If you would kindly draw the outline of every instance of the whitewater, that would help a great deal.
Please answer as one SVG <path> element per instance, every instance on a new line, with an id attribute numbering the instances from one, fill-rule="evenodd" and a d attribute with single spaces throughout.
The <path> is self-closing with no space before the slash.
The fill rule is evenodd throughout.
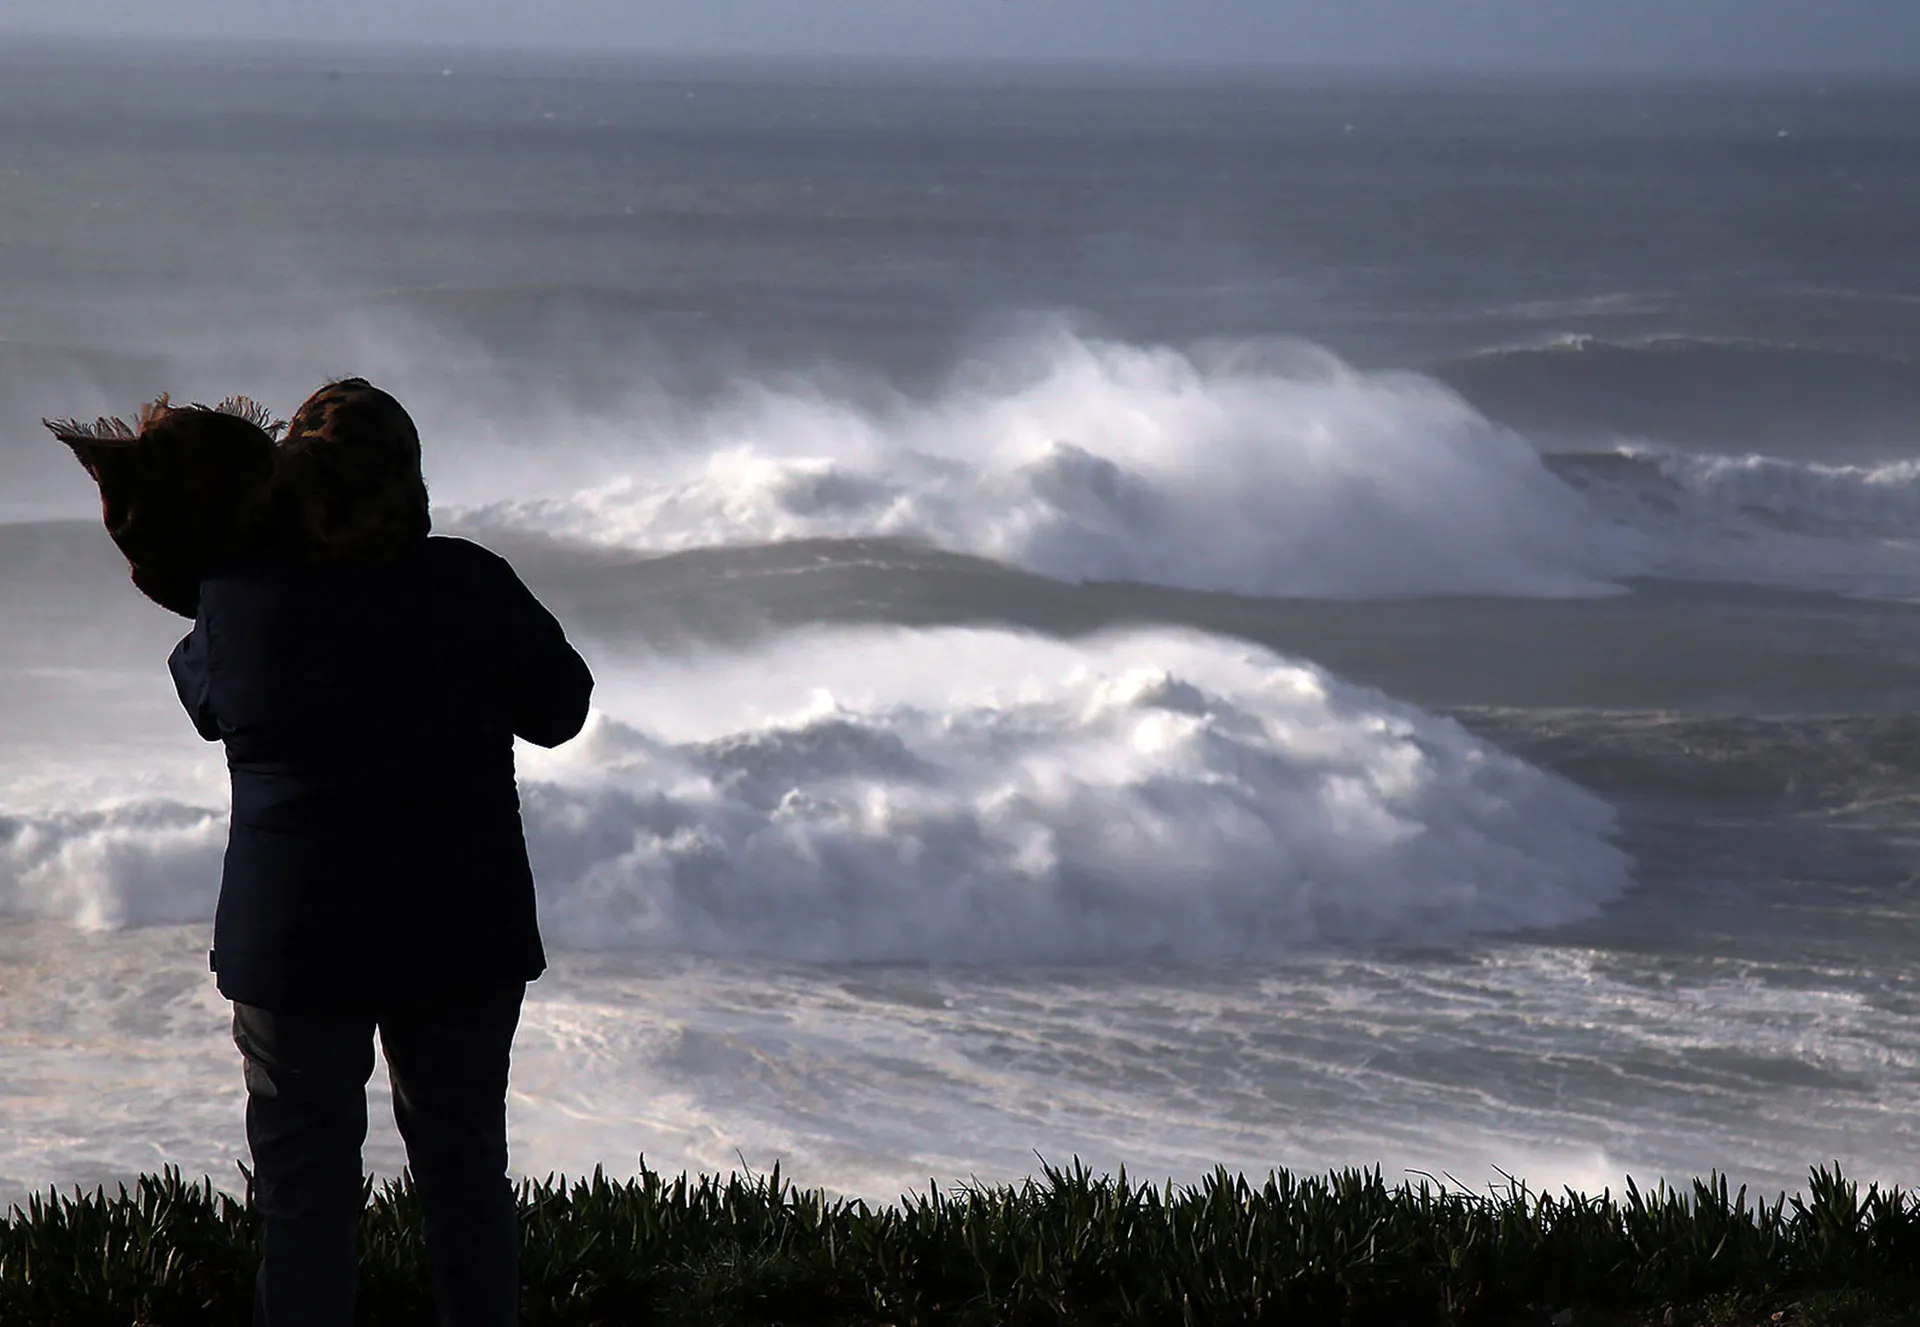
<path id="1" fill-rule="evenodd" d="M 1580 919 L 1625 885 L 1605 805 L 1476 741 L 1461 728 L 1292 662 L 1209 638 L 1144 633 L 1068 646 L 1004 632 L 849 633 L 790 642 L 747 660 L 721 656 L 604 675 L 587 733 L 555 755 L 529 750 L 521 760 L 529 847 L 543 888 L 543 929 L 564 946 L 836 961 L 1014 964 L 1234 957 L 1333 943 L 1407 942 Z M 126 797 L 74 810 L 72 789 L 42 789 L 61 809 L 0 822 L 0 908 L 96 930 L 167 921 L 211 921 L 226 824 L 219 806 Z M 652 715 L 697 716 L 711 727 L 668 735 L 636 726 Z"/>
<path id="2" fill-rule="evenodd" d="M 1749 967 L 1710 972 L 1685 1013 L 1657 1000 L 1602 947 L 1551 941 L 1654 889 L 1609 797 L 1482 734 L 1500 714 L 1435 712 L 1289 652 L 1192 628 L 1122 624 L 1062 637 L 991 624 L 798 626 L 739 643 L 623 631 L 602 594 L 568 617 L 601 678 L 588 731 L 559 751 L 521 750 L 522 801 L 554 972 L 535 987 L 516 1072 L 516 1153 L 528 1174 L 645 1155 L 658 1166 L 794 1163 L 840 1189 L 878 1194 L 930 1175 L 1020 1174 L 1029 1148 L 1181 1173 L 1223 1158 L 1253 1168 L 1369 1155 L 1411 1166 L 1523 1167 L 1536 1178 L 1603 1184 L 1689 1154 L 1670 1092 L 1683 1075 L 1711 1119 L 1729 1090 L 1702 1063 L 1811 1088 L 1920 1064 L 1912 1031 L 1869 995 L 1831 1006 L 1808 990 L 1770 1011 Z M 1807 584 L 1795 541 L 1834 546 L 1849 599 L 1873 596 L 1872 558 L 1907 538 L 1901 470 L 1658 453 L 1626 442 L 1608 456 L 1544 456 L 1429 378 L 1366 375 L 1301 346 L 1201 352 L 1057 339 L 1014 388 L 871 406 L 762 385 L 645 430 L 630 424 L 659 401 L 559 429 L 554 458 L 575 488 L 443 507 L 442 528 L 532 551 L 535 579 L 644 577 L 676 561 L 791 547 L 799 555 L 772 571 L 721 565 L 705 577 L 718 590 L 866 563 L 883 579 L 939 552 L 1071 587 L 1127 578 L 1211 597 L 1278 596 L 1367 612 L 1441 591 L 1546 607 L 1631 598 L 1633 583 L 1710 575 L 1701 547 L 1747 551 L 1725 577 Z M 191 971 L 212 916 L 225 834 L 225 771 L 181 724 L 158 667 L 173 625 L 115 585 L 110 548 L 81 521 L 14 526 L 64 576 L 11 578 L 10 682 L 43 698 L 11 727 L 0 775 L 0 913 L 11 919 L 8 990 L 42 984 L 63 961 L 90 975 L 72 998 L 29 995 L 3 1052 L 34 1118 L 0 1160 L 14 1185 L 113 1175 L 183 1156 L 216 1172 L 237 1139 L 236 1096 L 211 987 Z M 1561 1095 L 1636 1058 L 1669 1095 L 1631 1129 Z M 1534 1054 L 1562 1066 L 1554 1104 L 1487 1090 L 1479 1075 Z M 470 492 L 485 472 L 485 437 L 435 461 Z M 79 1127 L 62 1099 L 96 1077 L 112 1104 Z M 113 730 L 76 745 L 73 720 L 105 712 Z M 1593 1000 L 1632 1016 L 1625 1032 L 1583 1013 Z M 1776 1143 L 1756 1173 L 1789 1173 L 1792 1143 Z M 624 426 L 628 473 L 578 484 L 618 456 Z M 1860 1123 L 1840 1117 L 1816 1132 L 1830 1150 Z M 398 1165 L 394 1139 L 376 1134 L 372 1164 Z M 1272 1114 L 1271 1092 L 1325 1107 Z M 1702 1020 L 1723 999 L 1743 1011 L 1719 1028 Z M 76 591 L 112 609 L 73 618 Z M 1448 1042 L 1479 1069 L 1442 1068 Z"/>
<path id="3" fill-rule="evenodd" d="M 209 70 L 192 86 L 135 60 L 84 106 L 41 66 L 0 77 L 0 167 L 33 184 L 1 195 L 0 474 L 0 1199 L 174 1165 L 237 1185 L 243 1089 L 205 957 L 226 829 L 226 769 L 177 712 L 163 660 L 184 627 L 132 591 L 80 475 L 36 421 L 246 391 L 286 409 L 328 374 L 368 373 L 420 421 L 437 531 L 501 550 L 559 615 L 600 679 L 587 731 L 559 750 L 517 752 L 550 971 L 529 989 L 509 1107 L 517 1172 L 756 1167 L 878 1200 L 933 1180 L 1012 1179 L 1070 1157 L 1155 1178 L 1349 1165 L 1591 1188 L 1722 1170 L 1771 1191 L 1833 1158 L 1864 1177 L 1911 1184 L 1920 1165 L 1920 835 L 1920 280 L 1861 217 L 1919 217 L 1920 111 L 1888 92 L 1835 94 L 1816 133 L 1774 136 L 1801 104 L 1776 92 L 1061 84 L 740 70 L 420 69 L 396 62 Z M 1609 207 L 1539 208 L 1576 160 L 1605 180 Z M 403 1164 L 377 1073 L 370 1169 Z M 1866 203 L 1831 191 L 1824 141 L 1845 141 Z"/>
<path id="4" fill-rule="evenodd" d="M 1282 341 L 1218 343 L 1193 351 L 1088 339 L 1061 327 L 992 349 L 931 400 L 893 399 L 874 406 L 807 385 L 743 384 L 699 413 L 642 396 L 618 426 L 647 462 L 571 492 L 462 506 L 453 526 L 476 533 L 530 531 L 646 553 L 817 538 L 893 537 L 989 559 L 1060 579 L 1128 581 L 1189 589 L 1277 597 L 1405 597 L 1441 594 L 1560 596 L 1607 593 L 1629 576 L 1746 580 L 1908 599 L 1920 594 L 1920 469 L 1909 459 L 1871 466 L 1819 464 L 1759 455 L 1673 453 L 1627 438 L 1602 453 L 1548 457 L 1431 378 L 1399 372 L 1363 374 L 1314 345 Z M 590 441 L 610 426 L 595 419 L 550 429 Z"/>

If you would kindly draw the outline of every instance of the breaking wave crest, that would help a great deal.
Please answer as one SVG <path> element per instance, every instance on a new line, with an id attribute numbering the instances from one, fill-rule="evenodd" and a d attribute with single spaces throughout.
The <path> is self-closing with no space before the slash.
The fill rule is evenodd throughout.
<path id="1" fill-rule="evenodd" d="M 1702 504 L 1730 512 L 1772 518 L 1787 528 L 1813 533 L 1920 538 L 1920 460 L 1902 460 L 1873 465 L 1841 465 L 1802 462 L 1757 455 L 1724 456 L 1666 452 L 1648 448 L 1627 448 L 1626 455 L 1643 459 Z"/>
<path id="2" fill-rule="evenodd" d="M 997 630 L 872 631 L 792 638 L 763 655 L 650 665 L 607 679 L 606 706 L 582 739 L 555 753 L 529 753 L 522 771 L 526 818 L 548 938 L 562 947 L 630 948 L 831 961 L 1074 963 L 1271 953 L 1301 946 L 1425 943 L 1467 933 L 1559 925 L 1591 915 L 1627 885 L 1627 859 L 1612 845 L 1613 815 L 1605 803 L 1476 739 L 1460 726 L 1259 649 L 1181 632 L 1144 632 L 1067 644 Z M 181 804 L 143 802 L 0 824 L 0 898 L 7 909 L 101 928 L 210 917 L 218 873 L 221 815 Z"/>
<path id="3" fill-rule="evenodd" d="M 1202 354 L 1084 339 L 1060 332 L 995 369 L 980 368 L 932 401 L 893 400 L 881 408 L 816 388 L 751 386 L 721 410 L 651 418 L 617 478 L 572 494 L 495 502 L 456 512 L 456 524 L 469 532 L 532 531 L 650 553 L 800 538 L 905 537 L 1069 580 L 1132 580 L 1183 588 L 1273 595 L 1348 596 L 1478 593 L 1550 596 L 1596 594 L 1645 563 L 1643 541 L 1603 519 L 1547 468 L 1523 437 L 1490 423 L 1447 389 L 1420 376 L 1361 373 L 1308 346 L 1240 345 Z"/>
<path id="4" fill-rule="evenodd" d="M 162 798 L 109 802 L 104 806 L 0 818 L 0 912 L 64 920 L 91 931 L 212 918 L 227 832 L 226 812 Z"/>

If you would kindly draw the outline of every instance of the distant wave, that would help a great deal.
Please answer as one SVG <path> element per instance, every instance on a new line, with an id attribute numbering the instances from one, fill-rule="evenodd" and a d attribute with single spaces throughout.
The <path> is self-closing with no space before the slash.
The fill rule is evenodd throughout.
<path id="1" fill-rule="evenodd" d="M 526 760 L 523 795 L 546 932 L 557 944 L 838 960 L 1076 963 L 1268 953 L 1304 946 L 1422 943 L 1473 932 L 1557 925 L 1590 916 L 1627 886 L 1628 861 L 1612 843 L 1613 813 L 1603 802 L 1474 738 L 1458 725 L 1253 647 L 1185 633 L 1141 632 L 1067 644 L 1002 631 L 864 631 L 788 638 L 767 653 L 648 665 L 605 677 L 602 712 L 579 742 Z M 0 822 L 0 907 L 98 929 L 211 916 L 223 820 L 214 810 L 151 800 Z"/>
<path id="2" fill-rule="evenodd" d="M 1757 455 L 1713 455 L 1626 444 L 1606 452 L 1551 457 L 1551 467 L 1614 519 L 1658 540 L 1664 549 L 1652 569 L 1667 577 L 1752 583 L 1900 599 L 1920 599 L 1920 460 L 1892 461 L 1876 465 L 1834 465 Z"/>
<path id="3" fill-rule="evenodd" d="M 1452 359 L 1433 366 L 1431 372 L 1492 418 L 1525 431 L 1656 438 L 1672 445 L 1754 450 L 1788 450 L 1823 456 L 1905 454 L 1920 451 L 1920 361 L 1747 339 L 1666 336 L 1618 342 L 1590 336 L 1565 335 Z"/>
<path id="4" fill-rule="evenodd" d="M 1812 533 L 1920 538 L 1920 460 L 1904 460 L 1875 465 L 1837 465 L 1799 462 L 1758 455 L 1728 456 L 1674 453 L 1648 447 L 1625 446 L 1619 454 L 1649 464 L 1701 503 L 1726 511 L 1773 518 L 1781 527 Z"/>
<path id="5" fill-rule="evenodd" d="M 477 533 L 531 530 L 647 552 L 804 538 L 902 536 L 1068 580 L 1107 579 L 1266 595 L 1355 596 L 1472 593 L 1556 596 L 1600 593 L 1643 566 L 1648 552 L 1633 535 L 1597 517 L 1519 435 L 1490 423 L 1450 392 L 1419 376 L 1362 374 L 1307 346 L 1239 346 L 1201 355 L 1058 335 L 928 402 L 897 401 L 879 408 L 820 391 L 750 387 L 731 406 L 660 425 L 620 478 L 567 496 L 498 502 L 457 512 L 456 526 Z"/>
<path id="6" fill-rule="evenodd" d="M 1608 796 L 1670 804 L 1673 799 L 1712 799 L 1720 816 L 1749 814 L 1772 822 L 1784 813 L 1813 812 L 1828 823 L 1892 827 L 1902 841 L 1920 817 L 1920 717 L 1908 712 L 1870 714 L 1766 715 L 1663 711 L 1482 709 L 1465 716 L 1473 729 L 1506 749 L 1545 764 Z"/>
<path id="7" fill-rule="evenodd" d="M 1707 364 L 1794 362 L 1803 365 L 1856 366 L 1856 371 L 1866 371 L 1864 366 L 1876 366 L 1898 375 L 1901 369 L 1920 373 L 1920 361 L 1903 356 L 1871 354 L 1747 336 L 1705 336 L 1666 332 L 1618 339 L 1589 333 L 1555 332 L 1462 354 L 1444 362 L 1449 365 L 1498 365 L 1550 359 L 1561 364 Z"/>

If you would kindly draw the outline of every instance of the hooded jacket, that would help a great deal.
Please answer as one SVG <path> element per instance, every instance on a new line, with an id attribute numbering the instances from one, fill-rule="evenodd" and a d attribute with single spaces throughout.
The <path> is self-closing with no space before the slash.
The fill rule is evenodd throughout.
<path id="1" fill-rule="evenodd" d="M 169 659 L 178 694 L 202 737 L 225 742 L 234 803 L 210 960 L 226 997 L 263 1006 L 370 1004 L 502 980 L 532 980 L 545 966 L 516 788 L 513 739 L 557 746 L 582 728 L 594 682 L 560 626 L 501 558 L 465 540 L 430 537 L 417 434 L 396 401 L 358 379 L 326 388 L 295 417 L 273 477 L 274 546 L 218 566 L 200 581 L 195 626 Z"/>

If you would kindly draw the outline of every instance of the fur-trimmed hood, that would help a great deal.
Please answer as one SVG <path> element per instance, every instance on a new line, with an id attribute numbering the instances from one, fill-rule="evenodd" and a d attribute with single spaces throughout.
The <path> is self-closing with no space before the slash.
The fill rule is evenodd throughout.
<path id="1" fill-rule="evenodd" d="M 273 515 L 288 554 L 307 561 L 367 564 L 391 560 L 426 538 L 431 529 L 428 495 L 422 472 L 421 446 L 414 422 L 395 398 L 361 378 L 350 378 L 328 384 L 308 398 L 295 413 L 276 454 Z"/>

